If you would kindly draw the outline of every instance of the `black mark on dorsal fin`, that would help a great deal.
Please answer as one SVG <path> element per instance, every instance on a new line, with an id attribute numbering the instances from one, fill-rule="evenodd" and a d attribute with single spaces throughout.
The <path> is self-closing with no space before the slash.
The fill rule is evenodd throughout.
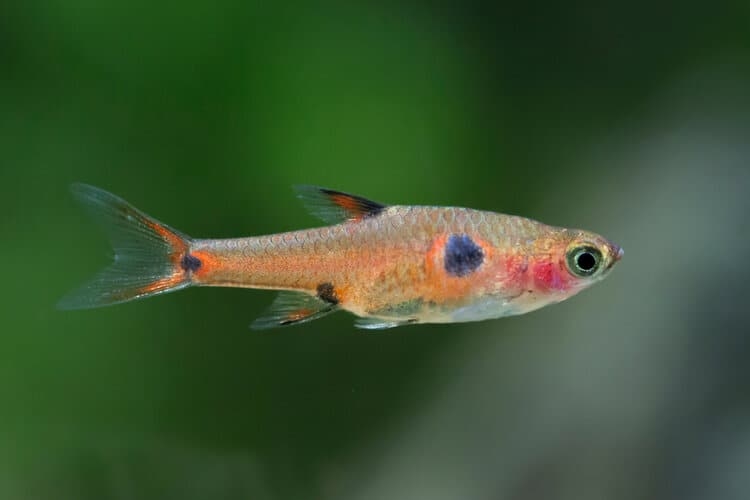
<path id="1" fill-rule="evenodd" d="M 336 224 L 346 221 L 359 221 L 366 218 L 377 216 L 385 209 L 386 205 L 358 196 L 315 186 L 302 185 L 294 187 L 298 195 L 310 212 L 329 224 Z"/>
<path id="2" fill-rule="evenodd" d="M 444 268 L 448 274 L 459 277 L 463 277 L 470 274 L 480 267 L 484 260 L 484 253 L 481 247 L 474 242 L 469 236 L 464 234 L 458 235 L 455 234 L 450 236 L 445 246 L 444 259 Z"/>

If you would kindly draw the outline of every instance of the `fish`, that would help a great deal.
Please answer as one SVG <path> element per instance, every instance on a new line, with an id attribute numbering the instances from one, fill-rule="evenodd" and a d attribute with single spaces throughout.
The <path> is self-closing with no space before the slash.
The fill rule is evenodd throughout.
<path id="1" fill-rule="evenodd" d="M 388 205 L 336 190 L 309 185 L 295 186 L 297 195 L 310 212 L 327 224 L 321 227 L 261 236 L 227 239 L 195 239 L 152 218 L 119 197 L 91 185 L 77 183 L 70 186 L 74 197 L 105 231 L 115 252 L 113 262 L 88 282 L 63 297 L 57 305 L 62 310 L 85 309 L 117 304 L 196 286 L 253 288 L 281 291 L 266 313 L 251 323 L 255 330 L 301 324 L 343 309 L 356 316 L 355 327 L 366 329 L 386 329 L 408 324 L 472 322 L 522 314 L 563 301 L 605 278 L 624 253 L 621 247 L 593 232 L 552 226 L 524 217 L 459 207 Z"/>

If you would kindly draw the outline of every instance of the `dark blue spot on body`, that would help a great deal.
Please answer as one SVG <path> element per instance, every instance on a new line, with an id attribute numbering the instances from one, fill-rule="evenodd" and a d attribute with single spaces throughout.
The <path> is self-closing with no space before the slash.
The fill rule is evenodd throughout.
<path id="1" fill-rule="evenodd" d="M 200 259 L 190 254 L 185 254 L 181 260 L 181 266 L 184 271 L 188 271 L 192 272 L 196 271 L 201 267 L 202 263 Z"/>
<path id="2" fill-rule="evenodd" d="M 444 260 L 444 266 L 447 273 L 454 276 L 461 277 L 467 276 L 480 267 L 484 259 L 484 253 L 481 247 L 474 242 L 470 237 L 465 235 L 451 235 L 445 247 Z"/>

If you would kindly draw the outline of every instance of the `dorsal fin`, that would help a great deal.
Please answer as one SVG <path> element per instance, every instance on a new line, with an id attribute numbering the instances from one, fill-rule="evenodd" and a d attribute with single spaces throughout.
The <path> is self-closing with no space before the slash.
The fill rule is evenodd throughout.
<path id="1" fill-rule="evenodd" d="M 306 185 L 296 185 L 295 191 L 306 207 L 311 213 L 329 224 L 336 224 L 346 221 L 359 221 L 366 218 L 376 216 L 385 209 L 386 205 L 357 196 L 321 187 Z"/>

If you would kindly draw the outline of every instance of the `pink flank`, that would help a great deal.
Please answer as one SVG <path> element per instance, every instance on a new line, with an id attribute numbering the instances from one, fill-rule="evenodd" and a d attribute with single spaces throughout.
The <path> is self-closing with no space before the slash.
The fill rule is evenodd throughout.
<path id="1" fill-rule="evenodd" d="M 569 289 L 571 284 L 571 277 L 558 263 L 547 260 L 542 260 L 532 264 L 531 268 L 535 286 L 541 290 L 546 290 L 563 291 Z"/>

